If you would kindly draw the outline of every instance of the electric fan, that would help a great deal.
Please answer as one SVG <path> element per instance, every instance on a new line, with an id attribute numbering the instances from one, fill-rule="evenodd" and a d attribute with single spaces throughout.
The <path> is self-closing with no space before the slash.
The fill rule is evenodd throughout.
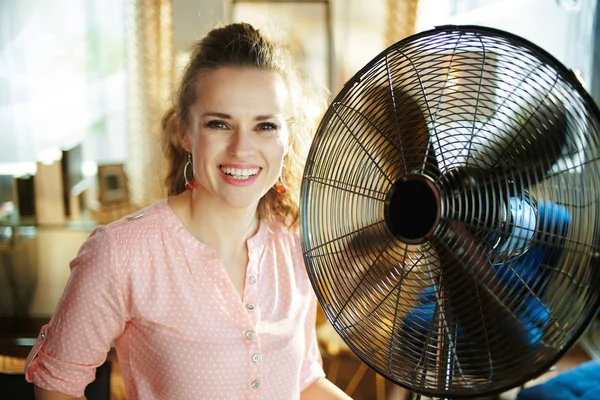
<path id="1" fill-rule="evenodd" d="M 348 81 L 326 111 L 312 143 L 302 181 L 300 211 L 302 245 L 307 271 L 327 319 L 353 352 L 380 375 L 420 396 L 464 398 L 493 395 L 520 385 L 548 370 L 578 339 L 597 314 L 600 298 L 600 201 L 600 112 L 573 73 L 542 49 L 519 37 L 499 30 L 475 26 L 445 26 L 411 36 L 386 49 Z"/>

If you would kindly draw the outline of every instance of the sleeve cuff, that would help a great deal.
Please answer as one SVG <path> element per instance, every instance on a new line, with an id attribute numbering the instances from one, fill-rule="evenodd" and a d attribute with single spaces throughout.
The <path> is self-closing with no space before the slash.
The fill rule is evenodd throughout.
<path id="1" fill-rule="evenodd" d="M 302 392 L 310 386 L 320 378 L 325 378 L 325 374 L 323 369 L 321 363 L 315 360 L 309 367 L 304 370 L 304 375 L 300 382 L 300 391 Z"/>

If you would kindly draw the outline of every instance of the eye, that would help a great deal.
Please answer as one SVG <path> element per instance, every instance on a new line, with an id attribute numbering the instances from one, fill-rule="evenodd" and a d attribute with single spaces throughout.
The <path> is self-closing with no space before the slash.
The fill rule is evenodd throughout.
<path id="1" fill-rule="evenodd" d="M 227 129 L 228 127 L 227 123 L 225 121 L 219 120 L 213 120 L 206 122 L 204 125 L 205 128 L 212 129 Z"/>
<path id="2" fill-rule="evenodd" d="M 271 122 L 264 122 L 266 123 L 261 123 L 257 125 L 257 130 L 262 131 L 275 131 L 279 130 L 280 127 L 276 124 Z"/>

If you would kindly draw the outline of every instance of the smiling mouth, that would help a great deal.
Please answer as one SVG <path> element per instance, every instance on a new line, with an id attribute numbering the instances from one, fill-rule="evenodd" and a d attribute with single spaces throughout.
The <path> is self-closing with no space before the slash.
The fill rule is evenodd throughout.
<path id="1" fill-rule="evenodd" d="M 234 179 L 241 180 L 245 180 L 251 177 L 257 175 L 260 170 L 260 168 L 239 169 L 230 167 L 220 166 L 221 171 L 226 174 L 230 176 Z"/>

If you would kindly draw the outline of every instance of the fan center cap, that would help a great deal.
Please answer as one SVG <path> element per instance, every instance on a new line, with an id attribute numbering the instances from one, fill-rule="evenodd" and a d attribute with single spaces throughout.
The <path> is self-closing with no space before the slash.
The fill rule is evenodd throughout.
<path id="1" fill-rule="evenodd" d="M 440 219 L 440 194 L 438 188 L 427 176 L 412 174 L 403 177 L 393 185 L 386 198 L 385 209 L 385 218 L 390 230 L 397 238 L 406 243 L 421 243 L 428 240 L 438 226 Z"/>

